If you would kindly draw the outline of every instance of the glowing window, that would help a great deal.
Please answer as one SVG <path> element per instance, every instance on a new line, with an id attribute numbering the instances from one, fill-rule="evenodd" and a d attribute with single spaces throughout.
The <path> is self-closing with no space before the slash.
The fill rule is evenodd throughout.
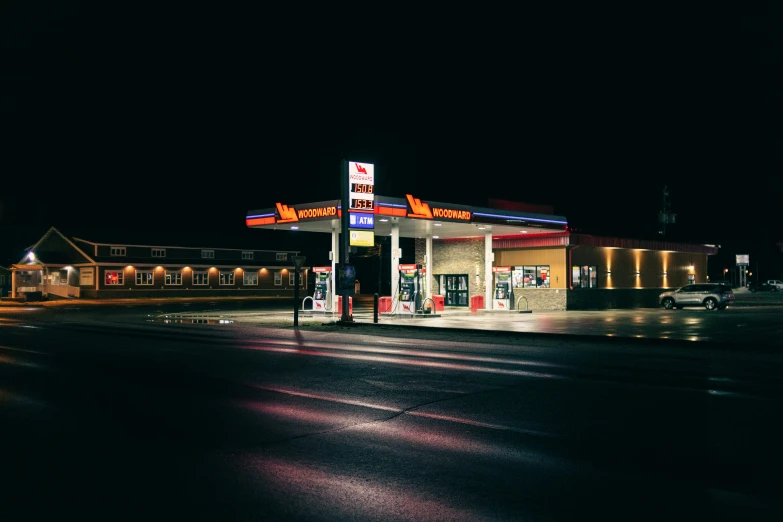
<path id="1" fill-rule="evenodd" d="M 207 271 L 193 271 L 192 275 L 193 277 L 193 286 L 203 286 L 208 285 L 209 276 Z"/>
<path id="2" fill-rule="evenodd" d="M 105 285 L 124 285 L 123 276 L 123 271 L 105 271 Z"/>
<path id="3" fill-rule="evenodd" d="M 137 270 L 135 273 L 135 285 L 146 286 L 153 285 L 154 280 L 153 271 L 141 271 Z"/>
<path id="4" fill-rule="evenodd" d="M 550 265 L 539 265 L 537 266 L 516 266 L 512 268 L 512 283 L 514 288 L 550 288 Z"/>
<path id="5" fill-rule="evenodd" d="M 182 285 L 182 271 L 165 271 L 165 285 Z"/>

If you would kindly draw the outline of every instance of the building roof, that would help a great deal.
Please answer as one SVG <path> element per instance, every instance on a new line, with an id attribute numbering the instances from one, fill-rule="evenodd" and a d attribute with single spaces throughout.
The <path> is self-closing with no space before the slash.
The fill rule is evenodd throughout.
<path id="1" fill-rule="evenodd" d="M 494 237 L 524 233 L 562 233 L 567 228 L 567 219 L 563 216 L 524 211 L 479 207 L 432 201 L 423 201 L 408 194 L 405 199 L 381 196 L 376 194 L 374 198 L 374 210 L 360 215 L 372 215 L 374 219 L 374 234 L 381 236 L 391 235 L 392 225 L 397 224 L 400 238 L 424 238 L 430 235 L 434 238 L 445 239 L 484 237 L 489 231 Z M 249 211 L 246 216 L 246 225 L 251 228 L 330 233 L 334 230 L 340 230 L 342 211 L 339 199 L 291 205 L 278 203 L 277 207 Z"/>

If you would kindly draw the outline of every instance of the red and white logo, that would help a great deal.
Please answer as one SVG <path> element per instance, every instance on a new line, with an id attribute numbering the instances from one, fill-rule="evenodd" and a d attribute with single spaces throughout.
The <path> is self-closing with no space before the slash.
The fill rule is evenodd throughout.
<path id="1" fill-rule="evenodd" d="M 367 174 L 365 167 L 358 163 L 355 163 L 357 170 L 357 172 L 363 174 Z"/>
<path id="2" fill-rule="evenodd" d="M 411 312 L 412 312 L 412 305 L 410 304 L 404 304 L 403 302 L 402 306 L 404 311 Z"/>
<path id="3" fill-rule="evenodd" d="M 319 302 L 315 302 L 316 307 L 318 308 L 322 308 L 323 306 L 323 304 Z"/>
<path id="4" fill-rule="evenodd" d="M 504 303 L 500 301 L 496 301 L 498 308 L 505 308 L 505 304 Z"/>

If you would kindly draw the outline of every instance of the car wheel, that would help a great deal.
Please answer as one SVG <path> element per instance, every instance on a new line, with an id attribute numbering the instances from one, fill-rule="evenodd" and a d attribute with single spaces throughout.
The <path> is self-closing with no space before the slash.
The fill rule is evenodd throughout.
<path id="1" fill-rule="evenodd" d="M 707 310 L 715 310 L 717 307 L 717 301 L 713 298 L 709 298 L 705 299 L 704 304 L 704 305 Z"/>
<path id="2" fill-rule="evenodd" d="M 665 298 L 662 302 L 663 307 L 668 310 L 670 310 L 675 307 L 674 306 L 674 300 L 671 298 Z"/>

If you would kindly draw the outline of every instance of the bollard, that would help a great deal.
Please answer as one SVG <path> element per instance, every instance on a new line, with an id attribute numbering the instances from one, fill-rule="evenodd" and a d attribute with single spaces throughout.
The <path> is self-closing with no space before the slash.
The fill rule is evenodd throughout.
<path id="1" fill-rule="evenodd" d="M 378 293 L 374 293 L 374 311 L 373 322 L 377 324 L 378 323 L 379 307 L 379 297 Z"/>

